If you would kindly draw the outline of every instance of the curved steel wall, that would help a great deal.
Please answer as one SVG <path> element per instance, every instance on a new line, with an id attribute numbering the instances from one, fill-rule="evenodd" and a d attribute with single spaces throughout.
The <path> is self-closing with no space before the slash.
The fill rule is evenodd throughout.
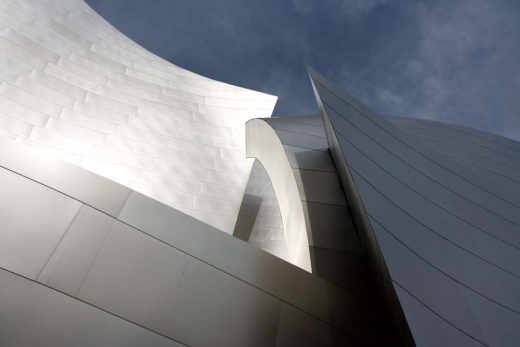
<path id="1" fill-rule="evenodd" d="M 42 151 L 0 138 L 0 313 L 0 344 L 8 346 L 59 346 L 63 345 L 94 346 L 336 346 L 372 344 L 380 342 L 373 328 L 382 323 L 380 317 L 363 314 L 372 300 L 330 283 L 240 240 L 220 232 L 204 223 L 121 185 L 76 166 L 48 156 Z"/>
<path id="2" fill-rule="evenodd" d="M 279 205 L 272 184 L 268 175 L 260 161 L 255 160 L 243 198 L 233 236 L 250 243 L 265 251 L 285 260 L 289 260 Z"/>
<path id="3" fill-rule="evenodd" d="M 269 117 L 276 101 L 275 97 L 204 78 L 171 64 L 140 47 L 112 27 L 81 0 L 0 0 L 0 134 L 26 144 L 47 148 L 68 160 L 163 202 L 228 233 L 232 233 L 253 160 L 245 160 L 244 122 L 253 117 Z"/>
<path id="4" fill-rule="evenodd" d="M 267 174 L 274 183 L 280 205 L 285 207 L 281 216 L 287 229 L 284 230 L 289 254 L 298 253 L 300 244 L 296 240 L 305 239 L 305 246 L 309 247 L 309 252 L 305 253 L 306 261 L 287 258 L 292 263 L 303 268 L 303 264 L 311 264 L 309 271 L 331 282 L 344 287 L 365 287 L 360 283 L 365 271 L 362 265 L 364 261 L 363 253 L 347 205 L 345 195 L 341 187 L 337 173 L 329 153 L 327 140 L 321 116 L 317 115 L 303 116 L 277 117 L 252 120 L 246 123 L 247 143 L 247 154 L 267 163 Z"/>
<path id="5" fill-rule="evenodd" d="M 254 119 L 247 123 L 247 132 L 246 136 L 247 144 L 247 155 L 259 159 L 269 176 L 278 201 L 283 227 L 284 236 L 287 247 L 287 261 L 297 266 L 310 272 L 312 271 L 304 213 L 299 191 L 290 162 L 287 158 L 284 148 L 274 129 L 262 120 L 258 119 Z"/>
<path id="6" fill-rule="evenodd" d="M 399 120 L 401 126 L 413 133 L 416 127 L 428 127 L 425 132 L 413 135 L 397 127 L 333 85 L 317 73 L 311 72 L 311 78 L 322 114 L 330 130 L 328 134 L 338 169 L 352 180 L 343 182 L 358 193 L 363 212 L 368 221 L 367 233 L 373 233 L 386 267 L 406 320 L 416 344 L 422 346 L 454 345 L 461 346 L 516 346 L 520 344 L 520 192 L 518 184 L 506 181 L 500 171 L 506 165 L 511 171 L 516 164 L 518 143 L 505 140 L 496 141 L 496 137 L 449 126 L 433 131 L 434 124 Z M 456 153 L 436 145 L 428 146 L 440 142 L 452 142 L 453 146 L 465 147 Z M 501 164 L 488 168 L 487 163 L 492 159 Z M 428 136 L 436 139 L 425 143 L 420 139 Z M 460 160 L 461 153 L 468 153 L 464 161 Z M 451 133 L 441 136 L 442 131 Z M 490 152 L 496 153 L 489 159 Z"/>
<path id="7" fill-rule="evenodd" d="M 80 0 L 0 0 L 0 136 L 56 154 L 71 162 L 121 183 L 124 187 L 74 167 L 19 148 L 10 140 L 0 139 L 1 183 L 0 302 L 1 339 L 18 344 L 39 342 L 64 343 L 75 337 L 83 343 L 102 342 L 176 345 L 175 340 L 194 345 L 252 345 L 378 343 L 381 336 L 373 336 L 376 317 L 362 313 L 369 305 L 364 297 L 312 275 L 214 230 L 233 231 L 253 161 L 245 159 L 244 123 L 251 118 L 269 116 L 277 98 L 204 78 L 160 59 L 123 36 Z M 313 72 L 312 81 L 325 123 L 329 145 L 352 211 L 356 226 L 379 271 L 377 283 L 388 296 L 390 309 L 407 323 L 400 326 L 419 346 L 460 345 L 519 346 L 520 336 L 520 144 L 497 136 L 429 121 L 381 117 Z M 276 151 L 284 159 L 270 162 L 270 173 L 283 163 L 293 193 L 277 190 L 279 202 L 303 196 L 281 144 Z M 302 233 L 288 247 L 306 245 L 292 260 L 310 268 L 308 248 Z M 280 207 L 300 232 L 308 221 L 302 208 L 295 214 Z M 56 321 L 45 318 L 55 313 Z"/>
<path id="8" fill-rule="evenodd" d="M 518 192 L 520 180 L 520 143 L 506 138 L 475 130 L 429 120 L 395 117 L 387 117 L 391 122 L 416 137 L 436 151 L 456 161 L 467 168 L 472 172 L 479 172 L 481 176 L 488 177 L 503 185 L 501 192 L 508 194 Z M 510 186 L 515 187 L 510 190 Z"/>

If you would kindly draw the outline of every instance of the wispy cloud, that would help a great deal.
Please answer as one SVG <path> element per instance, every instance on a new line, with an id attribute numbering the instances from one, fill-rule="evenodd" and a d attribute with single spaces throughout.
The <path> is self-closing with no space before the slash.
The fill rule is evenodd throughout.
<path id="1" fill-rule="evenodd" d="M 316 105 L 305 71 L 305 65 L 310 65 L 344 87 L 380 112 L 438 119 L 496 132 L 520 139 L 520 3 L 515 0 L 446 0 L 426 1 L 404 0 L 305 0 L 249 2 L 234 0 L 176 2 L 168 0 L 143 1 L 139 0 L 87 0 L 114 24 L 146 47 L 177 64 L 213 78 L 279 95 L 276 114 L 315 113 Z"/>
<path id="2" fill-rule="evenodd" d="M 388 36 L 390 43 L 379 45 L 373 54 L 379 57 L 374 59 L 367 56 L 367 63 L 356 69 L 347 64 L 339 65 L 336 73 L 345 86 L 350 86 L 354 93 L 382 112 L 449 121 L 498 133 L 520 139 L 520 98 L 514 96 L 520 94 L 520 12 L 510 3 L 503 1 L 470 0 L 411 3 L 408 9 L 411 20 L 403 22 L 409 29 L 416 31 L 416 38 L 401 45 L 403 38 L 397 35 Z M 402 50 L 388 49 L 388 46 L 403 46 Z"/>
<path id="3" fill-rule="evenodd" d="M 520 137 L 520 123 L 516 118 L 516 114 L 520 109 L 520 103 L 506 96 L 513 91 L 520 92 L 520 75 L 519 66 L 520 42 L 518 38 L 520 27 L 518 15 L 506 3 L 499 1 L 468 0 L 452 2 L 438 2 L 434 7 L 418 6 L 417 13 L 421 38 L 418 57 L 409 61 L 408 73 L 421 89 L 421 102 L 411 106 L 409 111 L 420 116 L 464 123 L 469 125 L 500 132 L 507 128 L 516 128 L 518 133 L 513 136 Z"/>
<path id="4" fill-rule="evenodd" d="M 365 15 L 369 13 L 378 7 L 389 3 L 389 0 L 326 0 L 331 4 L 329 5 L 335 6 L 339 9 L 338 13 L 342 15 L 354 16 L 361 16 Z"/>
<path id="5" fill-rule="evenodd" d="M 292 3 L 296 11 L 306 15 L 311 15 L 320 8 L 324 8 L 324 7 L 333 9 L 332 13 L 341 16 L 351 16 L 353 17 L 366 15 L 367 14 L 376 8 L 389 2 L 389 0 L 325 0 L 321 1 L 311 0 L 292 0 Z"/>

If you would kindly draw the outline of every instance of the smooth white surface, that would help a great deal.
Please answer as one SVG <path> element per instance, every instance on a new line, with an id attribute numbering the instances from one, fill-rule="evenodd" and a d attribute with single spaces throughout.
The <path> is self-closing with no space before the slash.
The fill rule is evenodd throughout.
<path id="1" fill-rule="evenodd" d="M 30 181 L 10 171 L 0 168 L 0 262 L 2 267 L 8 268 L 34 280 L 45 264 L 50 254 L 56 246 L 81 207 L 80 203 L 70 198 L 41 186 L 36 186 Z M 28 195 L 32 197 L 30 201 L 22 198 Z"/>
<path id="2" fill-rule="evenodd" d="M 259 160 L 255 160 L 245 192 L 237 221 L 233 235 L 238 238 L 256 246 L 261 249 L 285 260 L 289 259 L 287 249 L 280 210 L 273 186 L 267 173 Z"/>
<path id="3" fill-rule="evenodd" d="M 247 123 L 246 132 L 247 130 L 247 152 L 248 156 L 256 158 L 261 161 L 271 180 L 277 198 L 283 225 L 284 236 L 287 248 L 288 255 L 285 260 L 307 271 L 312 272 L 307 230 L 304 212 L 300 194 L 296 179 L 289 161 L 286 155 L 283 145 L 273 128 L 267 124 L 264 120 L 258 119 L 253 119 Z"/>
<path id="4" fill-rule="evenodd" d="M 232 233 L 253 160 L 245 159 L 244 124 L 250 118 L 271 116 L 276 97 L 214 81 L 182 69 L 154 55 L 121 34 L 81 0 L 0 0 L 0 135 L 32 146 L 43 147 L 74 163 L 147 195 L 225 232 Z M 234 193 L 224 195 L 223 191 Z"/>

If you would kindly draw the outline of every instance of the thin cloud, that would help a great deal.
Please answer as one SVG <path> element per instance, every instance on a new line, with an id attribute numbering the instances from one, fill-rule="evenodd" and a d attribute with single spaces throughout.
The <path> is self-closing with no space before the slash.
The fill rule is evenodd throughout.
<path id="1" fill-rule="evenodd" d="M 247 2 L 234 0 L 176 2 L 168 0 L 143 1 L 139 0 L 86 0 L 118 28 L 147 48 L 178 65 L 206 76 L 280 96 L 274 114 L 292 114 L 317 112 L 314 97 L 305 70 L 305 65 L 310 65 L 360 98 L 379 112 L 443 120 L 499 133 L 520 139 L 520 45 L 520 3 L 514 0 L 441 0 L 437 1 L 343 0 L 307 0 Z"/>

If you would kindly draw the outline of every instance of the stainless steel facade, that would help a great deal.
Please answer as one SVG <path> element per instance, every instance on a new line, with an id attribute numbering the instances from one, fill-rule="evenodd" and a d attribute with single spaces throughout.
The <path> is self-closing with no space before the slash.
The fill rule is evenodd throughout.
<path id="1" fill-rule="evenodd" d="M 6 139 L 0 141 L 0 221 L 0 308 L 0 340 L 4 346 L 36 345 L 55 346 L 75 344 L 82 345 L 138 345 L 241 346 L 344 345 L 350 341 L 374 341 L 371 331 L 372 319 L 358 314 L 364 310 L 365 303 L 353 299 L 348 291 L 155 200 L 74 165 L 52 158 L 48 154 Z"/>
<path id="2" fill-rule="evenodd" d="M 380 116 L 315 72 L 310 73 L 321 115 L 268 118 L 276 97 L 214 81 L 174 66 L 131 42 L 80 0 L 0 0 L 0 346 L 15 346 L 520 346 L 520 143 L 491 134 L 432 121 Z"/>
<path id="3" fill-rule="evenodd" d="M 147 51 L 115 29 L 81 0 L 0 0 L 0 136 L 7 137 L 34 147 L 43 148 L 66 160 L 124 185 L 162 202 L 229 234 L 233 232 L 242 198 L 253 161 L 245 159 L 244 122 L 255 117 L 270 117 L 277 97 L 212 80 L 176 66 Z"/>
<path id="4" fill-rule="evenodd" d="M 518 157 L 518 143 L 513 141 L 471 130 L 429 122 L 381 117 L 316 73 L 311 71 L 311 78 L 325 123 L 333 156 L 344 185 L 355 197 L 351 202 L 356 205 L 359 230 L 366 235 L 369 252 L 378 262 L 378 273 L 390 286 L 386 293 L 390 305 L 399 305 L 415 342 L 419 346 L 438 345 L 471 346 L 475 345 L 514 346 L 520 344 L 520 290 L 519 207 L 520 189 L 515 181 L 503 174 L 502 165 L 512 169 Z M 498 163 L 487 169 L 488 160 L 494 160 Z"/>

